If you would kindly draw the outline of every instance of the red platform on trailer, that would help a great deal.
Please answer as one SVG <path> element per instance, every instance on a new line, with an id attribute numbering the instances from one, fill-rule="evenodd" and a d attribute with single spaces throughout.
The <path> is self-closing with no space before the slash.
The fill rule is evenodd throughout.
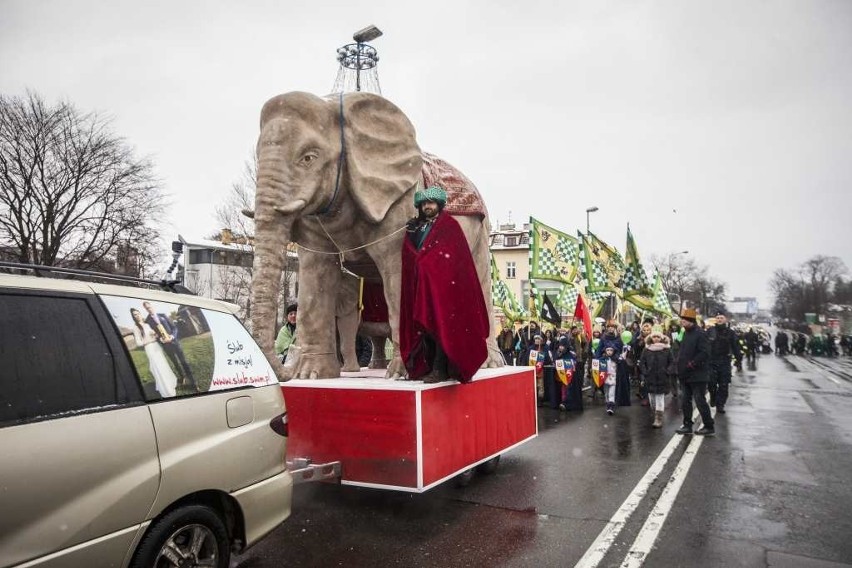
<path id="1" fill-rule="evenodd" d="M 342 378 L 318 380 L 292 380 L 281 384 L 286 401 L 289 425 L 288 460 L 307 457 L 315 463 L 341 461 L 343 484 L 414 492 L 422 492 L 452 477 L 505 452 L 537 436 L 537 414 L 534 369 L 529 366 L 479 370 L 471 383 L 461 384 L 454 381 L 427 385 L 419 381 L 400 381 L 385 379 L 383 370 L 365 370 L 359 373 L 345 373 Z"/>

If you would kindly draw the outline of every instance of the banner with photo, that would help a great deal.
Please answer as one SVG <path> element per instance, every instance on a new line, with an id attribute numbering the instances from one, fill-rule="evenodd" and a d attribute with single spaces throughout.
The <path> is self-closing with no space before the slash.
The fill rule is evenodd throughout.
<path id="1" fill-rule="evenodd" d="M 148 399 L 167 398 L 247 386 L 261 386 L 278 383 L 277 378 L 262 352 L 250 335 L 234 315 L 175 303 L 114 296 L 101 296 L 121 335 Z"/>

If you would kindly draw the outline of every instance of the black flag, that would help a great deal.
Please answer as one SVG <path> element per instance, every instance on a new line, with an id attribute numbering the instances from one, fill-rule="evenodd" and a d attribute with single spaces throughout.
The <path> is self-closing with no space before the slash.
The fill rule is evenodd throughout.
<path id="1" fill-rule="evenodd" d="M 544 320 L 556 326 L 560 326 L 562 322 L 561 313 L 560 315 L 545 292 L 544 294 L 540 316 Z"/>

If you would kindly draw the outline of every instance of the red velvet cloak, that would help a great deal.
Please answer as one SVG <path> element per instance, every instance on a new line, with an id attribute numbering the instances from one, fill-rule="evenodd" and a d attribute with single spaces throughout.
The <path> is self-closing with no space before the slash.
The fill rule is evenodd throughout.
<path id="1" fill-rule="evenodd" d="M 447 356 L 451 373 L 455 367 L 462 382 L 468 382 L 487 358 L 486 341 L 490 331 L 489 318 L 475 266 L 463 230 L 452 216 L 443 211 L 438 217 L 427 235 L 422 248 L 418 251 L 407 236 L 404 240 L 402 255 L 402 280 L 399 336 L 401 356 L 411 379 L 416 379 L 431 371 L 432 360 L 423 347 L 423 334 L 429 334 L 439 342 Z"/>

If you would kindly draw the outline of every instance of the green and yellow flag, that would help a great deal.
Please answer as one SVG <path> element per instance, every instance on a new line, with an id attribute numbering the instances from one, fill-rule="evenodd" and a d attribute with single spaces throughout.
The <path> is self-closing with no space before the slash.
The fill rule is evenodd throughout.
<path id="1" fill-rule="evenodd" d="M 585 235 L 578 233 L 582 242 L 581 253 L 581 261 L 583 269 L 583 275 L 587 283 L 586 288 L 587 293 L 597 292 L 612 293 L 620 298 L 622 292 L 621 281 L 624 271 L 624 262 L 621 256 L 615 248 L 601 240 L 592 233 Z"/>
<path id="2" fill-rule="evenodd" d="M 636 243 L 628 223 L 627 234 L 626 250 L 624 262 L 624 272 L 622 278 L 622 290 L 624 299 L 630 301 L 631 296 L 637 296 L 642 297 L 651 303 L 653 290 L 641 261 Z"/>
<path id="3" fill-rule="evenodd" d="M 577 303 L 577 299 L 580 294 L 580 289 L 576 283 L 565 283 L 562 286 L 556 298 L 556 306 L 565 310 L 572 315 Z"/>
<path id="4" fill-rule="evenodd" d="M 491 257 L 491 285 L 492 301 L 495 306 L 500 308 L 509 321 L 518 321 L 525 318 L 527 314 L 523 307 L 509 287 L 500 277 L 500 273 L 493 255 Z"/>
<path id="5" fill-rule="evenodd" d="M 653 305 L 652 310 L 658 313 L 671 317 L 673 316 L 673 310 L 670 303 L 667 292 L 664 287 L 662 281 L 661 276 L 658 271 L 655 276 L 655 281 L 653 291 Z"/>
<path id="6" fill-rule="evenodd" d="M 570 284 L 574 282 L 577 277 L 579 269 L 580 243 L 578 239 L 572 236 L 548 226 L 531 217 L 530 222 L 530 279 L 550 280 Z"/>

